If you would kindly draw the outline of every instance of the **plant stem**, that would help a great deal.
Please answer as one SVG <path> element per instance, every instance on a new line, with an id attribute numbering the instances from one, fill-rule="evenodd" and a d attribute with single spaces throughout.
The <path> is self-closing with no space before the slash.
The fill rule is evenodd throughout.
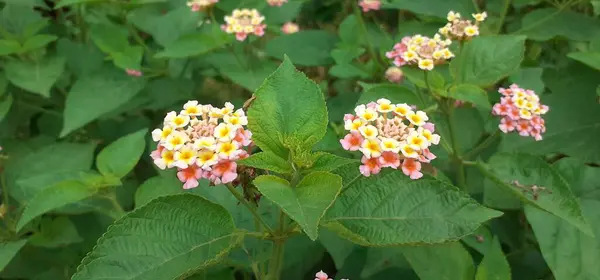
<path id="1" fill-rule="evenodd" d="M 382 71 L 383 67 L 380 62 L 379 57 L 375 51 L 375 50 L 370 40 L 368 33 L 362 14 L 358 5 L 358 1 L 354 1 L 353 7 L 354 13 L 356 17 L 359 24 L 360 28 L 363 33 L 367 47 L 368 50 L 371 57 L 376 63 L 378 71 Z"/>
<path id="2" fill-rule="evenodd" d="M 273 248 L 269 265 L 269 272 L 267 276 L 267 280 L 279 280 L 283 263 L 283 257 L 284 249 L 286 238 L 276 238 L 274 242 Z M 286 226 L 285 222 L 286 214 L 280 209 L 279 221 L 279 225 L 278 234 L 285 234 L 285 230 Z"/>
<path id="3" fill-rule="evenodd" d="M 495 34 L 499 34 L 501 31 L 505 21 L 509 8 L 510 8 L 511 0 L 505 0 L 504 3 L 503 9 L 496 29 Z"/>
<path id="4" fill-rule="evenodd" d="M 230 184 L 226 184 L 227 187 L 229 191 L 233 194 L 235 198 L 247 208 L 258 222 L 266 229 L 268 233 L 274 235 L 273 231 L 270 227 L 262 218 L 258 213 L 254 207 Z"/>
<path id="5" fill-rule="evenodd" d="M 465 159 L 470 159 L 470 158 L 478 155 L 487 147 L 496 140 L 496 138 L 500 136 L 500 130 L 496 130 L 493 134 L 489 135 L 486 139 L 474 148 L 468 152 L 462 157 Z"/>

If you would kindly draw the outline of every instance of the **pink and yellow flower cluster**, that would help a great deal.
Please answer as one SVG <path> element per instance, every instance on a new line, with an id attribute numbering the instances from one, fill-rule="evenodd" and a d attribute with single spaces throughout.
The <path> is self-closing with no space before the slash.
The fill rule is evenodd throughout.
<path id="1" fill-rule="evenodd" d="M 472 14 L 472 16 L 475 20 L 474 24 L 471 20 L 462 19 L 460 13 L 450 11 L 447 16 L 448 23 L 443 27 L 439 29 L 439 33 L 443 35 L 452 40 L 467 40 L 479 35 L 479 24 L 484 21 L 488 17 L 486 12 L 476 14 Z"/>
<path id="2" fill-rule="evenodd" d="M 426 37 L 421 35 L 409 36 L 404 37 L 401 42 L 396 44 L 391 51 L 387 52 L 386 56 L 391 59 L 396 66 L 413 65 L 417 65 L 420 69 L 429 71 L 433 69 L 435 65 L 443 64 L 443 63 L 455 56 L 448 48 L 451 43 L 451 40 L 441 38 L 440 34 L 436 34 L 433 38 Z"/>
<path id="3" fill-rule="evenodd" d="M 538 96 L 534 91 L 521 88 L 518 85 L 514 84 L 507 88 L 500 88 L 499 91 L 502 95 L 500 102 L 494 105 L 492 113 L 502 117 L 499 128 L 503 133 L 508 133 L 516 130 L 521 136 L 529 136 L 534 137 L 537 141 L 542 140 L 542 134 L 546 131 L 545 122 L 542 116 L 548 112 L 549 107 L 541 104 Z"/>
<path id="4" fill-rule="evenodd" d="M 288 2 L 288 0 L 267 0 L 268 5 L 273 6 L 281 7 L 284 4 Z"/>
<path id="5" fill-rule="evenodd" d="M 253 34 L 257 36 L 263 36 L 265 32 L 266 26 L 263 22 L 265 18 L 255 9 L 235 9 L 230 16 L 225 16 L 225 24 L 220 27 L 228 34 L 235 34 L 237 40 L 244 41 L 249 35 Z"/>
<path id="6" fill-rule="evenodd" d="M 365 105 L 360 105 L 355 108 L 356 115 L 348 114 L 344 117 L 345 127 L 349 132 L 340 142 L 344 149 L 350 151 L 360 151 L 363 155 L 361 162 L 360 171 L 364 176 L 368 176 L 379 173 L 382 168 L 388 167 L 396 169 L 401 168 L 404 174 L 413 179 L 418 179 L 422 177 L 421 168 L 421 163 L 427 163 L 437 157 L 428 149 L 432 145 L 437 145 L 441 137 L 435 133 L 434 125 L 428 122 L 429 118 L 425 112 L 416 110 L 407 104 L 393 104 L 388 100 L 383 98 Z"/>
<path id="7" fill-rule="evenodd" d="M 360 0 L 359 2 L 359 6 L 362 8 L 363 12 L 367 12 L 371 10 L 379 10 L 381 7 L 381 1 L 379 0 Z"/>
<path id="8" fill-rule="evenodd" d="M 324 272 L 321 270 L 315 274 L 315 279 L 313 280 L 334 280 L 331 278 L 329 278 L 328 274 Z M 340 279 L 343 280 L 350 280 L 348 279 Z"/>
<path id="9" fill-rule="evenodd" d="M 163 127 L 152 131 L 152 139 L 158 143 L 157 148 L 151 155 L 155 163 L 160 169 L 173 168 L 178 168 L 177 178 L 184 183 L 184 189 L 197 188 L 199 179 L 204 178 L 215 184 L 228 183 L 234 181 L 237 177 L 237 167 L 236 160 L 246 158 L 248 154 L 247 149 L 252 143 L 251 132 L 245 129 L 248 121 L 242 108 L 237 110 L 228 101 L 223 108 L 217 108 L 210 105 L 203 105 L 195 101 L 188 101 L 180 113 L 173 111 L 168 113 L 164 119 Z"/>
<path id="10" fill-rule="evenodd" d="M 219 0 L 192 0 L 187 2 L 187 6 L 194 12 L 197 12 L 205 9 L 219 2 Z"/>

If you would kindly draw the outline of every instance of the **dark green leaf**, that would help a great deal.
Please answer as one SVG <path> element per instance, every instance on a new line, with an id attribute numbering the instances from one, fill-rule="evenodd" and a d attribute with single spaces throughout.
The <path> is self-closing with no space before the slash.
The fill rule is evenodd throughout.
<path id="1" fill-rule="evenodd" d="M 475 273 L 475 270 L 472 258 L 468 251 L 462 246 L 460 242 L 453 242 L 452 243 L 424 246 L 402 248 L 402 251 L 408 261 L 422 280 L 472 280 Z"/>
<path id="2" fill-rule="evenodd" d="M 184 58 L 196 56 L 204 54 L 216 49 L 218 49 L 226 45 L 234 39 L 217 26 L 214 23 L 202 29 L 202 32 L 185 35 L 167 46 L 164 51 L 157 53 L 155 57 L 162 58 Z"/>
<path id="3" fill-rule="evenodd" d="M 544 9 L 537 9 L 527 14 L 523 19 L 522 24 L 522 28 L 515 33 L 526 35 L 531 40 L 545 41 L 553 38 L 557 36 L 562 36 L 572 40 L 581 41 L 588 41 L 598 35 L 598 31 L 600 28 L 600 20 L 566 9 L 546 8 Z"/>
<path id="4" fill-rule="evenodd" d="M 143 129 L 136 132 L 123 136 L 102 150 L 97 157 L 96 164 L 99 171 L 105 176 L 118 178 L 122 178 L 133 169 L 139 160 L 143 153 L 145 148 L 145 138 L 147 135 L 148 129 Z"/>
<path id="5" fill-rule="evenodd" d="M 15 85 L 29 91 L 40 94 L 45 97 L 49 97 L 51 88 L 61 75 L 64 69 L 65 63 L 65 59 L 62 57 L 55 56 L 46 58 L 40 61 L 31 63 L 15 60 L 8 61 L 5 65 L 6 77 Z"/>
<path id="6" fill-rule="evenodd" d="M 491 111 L 491 105 L 486 92 L 479 87 L 474 85 L 465 84 L 461 84 L 450 88 L 447 93 L 447 97 L 466 102 L 472 103 L 477 107 Z"/>
<path id="7" fill-rule="evenodd" d="M 478 280 L 508 280 L 512 279 L 511 274 L 510 267 L 504 255 L 499 241 L 497 237 L 494 237 L 492 242 L 487 250 L 484 254 L 484 257 L 478 267 L 475 279 Z"/>
<path id="8" fill-rule="evenodd" d="M 44 47 L 48 44 L 57 40 L 58 38 L 59 37 L 52 35 L 40 34 L 26 39 L 20 51 L 22 52 L 26 52 L 38 49 Z"/>
<path id="9" fill-rule="evenodd" d="M 600 52 L 573 52 L 568 54 L 568 57 L 572 59 L 576 60 L 589 66 L 597 70 L 600 70 Z"/>
<path id="10" fill-rule="evenodd" d="M 275 154 L 270 152 L 258 152 L 260 153 L 253 154 L 249 157 L 237 162 L 240 164 L 249 166 L 260 169 L 267 170 L 275 172 L 282 174 L 292 174 L 292 165 L 286 160 L 281 158 Z"/>
<path id="11" fill-rule="evenodd" d="M 27 242 L 27 239 L 21 239 L 21 240 L 10 242 L 4 242 L 0 243 L 0 270 L 3 270 L 6 266 L 21 249 Z"/>
<path id="12" fill-rule="evenodd" d="M 40 226 L 41 228 L 40 232 L 33 234 L 29 240 L 29 243 L 36 246 L 52 248 L 59 247 L 75 243 L 83 242 L 83 238 L 79 235 L 75 226 L 68 217 L 62 216 L 54 219 L 48 218 L 43 219 Z"/>
<path id="13" fill-rule="evenodd" d="M 284 55 L 288 55 L 293 62 L 298 65 L 309 66 L 319 66 L 332 64 L 333 62 L 330 54 L 334 47 L 337 41 L 337 37 L 324 30 L 312 30 L 308 31 L 301 31 L 293 34 L 280 36 L 268 41 L 265 51 L 269 55 L 283 60 Z"/>

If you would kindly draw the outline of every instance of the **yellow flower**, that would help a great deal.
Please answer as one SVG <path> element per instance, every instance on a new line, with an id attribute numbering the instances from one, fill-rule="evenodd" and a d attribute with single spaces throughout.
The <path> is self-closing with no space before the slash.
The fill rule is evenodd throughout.
<path id="1" fill-rule="evenodd" d="M 483 13 L 472 14 L 473 18 L 478 22 L 484 22 L 487 17 L 487 13 L 485 12 L 481 12 Z"/>
<path id="2" fill-rule="evenodd" d="M 152 135 L 153 141 L 158 142 L 164 142 L 168 136 L 172 133 L 173 129 L 172 127 L 168 126 L 164 126 L 162 130 L 160 129 L 155 129 L 152 131 Z"/>
<path id="3" fill-rule="evenodd" d="M 214 151 L 216 147 L 215 146 L 216 142 L 215 138 L 211 137 L 201 137 L 194 142 L 194 148 L 197 150 L 209 150 Z"/>
<path id="4" fill-rule="evenodd" d="M 455 11 L 450 11 L 447 16 L 447 20 L 451 22 L 456 21 L 454 20 L 459 20 L 461 17 L 460 13 L 454 12 Z"/>
<path id="5" fill-rule="evenodd" d="M 400 150 L 405 157 L 410 158 L 418 158 L 419 155 L 418 154 L 414 149 L 412 149 L 410 145 L 406 144 L 401 144 L 400 146 Z"/>
<path id="6" fill-rule="evenodd" d="M 417 59 L 418 58 L 418 54 L 414 51 L 410 50 L 403 53 L 403 59 L 406 61 L 412 61 Z"/>
<path id="7" fill-rule="evenodd" d="M 409 135 L 406 141 L 409 146 L 414 150 L 421 150 L 427 148 L 429 145 L 429 141 L 428 143 L 427 138 L 421 135 L 415 131 Z"/>
<path id="8" fill-rule="evenodd" d="M 434 51 L 432 55 L 433 59 L 438 60 L 439 60 L 443 58 L 444 58 L 444 54 L 443 50 L 438 50 Z"/>
<path id="9" fill-rule="evenodd" d="M 407 113 L 406 117 L 409 121 L 410 123 L 414 125 L 421 126 L 425 124 L 425 123 L 428 119 L 428 117 L 425 112 L 421 111 L 416 111 L 418 112 L 411 112 Z"/>
<path id="10" fill-rule="evenodd" d="M 163 170 L 166 168 L 170 168 L 174 166 L 173 164 L 175 163 L 174 156 L 175 152 L 173 151 L 167 150 L 163 150 L 159 159 L 154 160 L 154 162 L 157 166 L 158 167 Z"/>
<path id="11" fill-rule="evenodd" d="M 209 171 L 211 166 L 218 163 L 219 159 L 218 154 L 212 151 L 206 150 L 205 151 L 201 151 L 198 155 L 196 162 L 197 165 L 202 168 Z"/>
<path id="12" fill-rule="evenodd" d="M 238 149 L 239 148 L 236 142 L 234 141 L 232 142 L 222 142 L 218 144 L 217 145 L 216 151 L 218 154 L 220 158 L 227 159 L 231 158 L 237 155 Z"/>
<path id="13" fill-rule="evenodd" d="M 371 125 L 367 125 L 367 126 L 360 127 L 359 130 L 361 134 L 363 137 L 368 138 L 372 138 L 377 136 L 378 135 L 378 131 L 376 127 Z"/>
<path id="14" fill-rule="evenodd" d="M 361 148 L 359 149 L 367 158 L 378 157 L 381 155 L 381 149 L 380 144 L 378 140 L 374 138 L 369 138 L 371 139 L 365 139 L 361 145 Z"/>
<path id="15" fill-rule="evenodd" d="M 400 143 L 396 140 L 392 138 L 383 138 L 381 142 L 381 147 L 383 151 L 390 151 L 396 153 L 398 153 L 400 150 Z"/>
<path id="16" fill-rule="evenodd" d="M 226 142 L 230 141 L 235 138 L 235 136 L 237 129 L 234 125 L 230 124 L 222 123 L 215 128 L 213 137 L 214 136 L 218 141 L 222 142 Z"/>
<path id="17" fill-rule="evenodd" d="M 449 59 L 454 57 L 454 54 L 447 48 L 446 48 L 442 50 L 444 59 Z"/>
<path id="18" fill-rule="evenodd" d="M 227 123 L 233 125 L 238 128 L 248 124 L 248 122 L 247 117 L 243 116 L 240 117 L 232 115 L 224 115 L 223 119 L 225 123 Z"/>
<path id="19" fill-rule="evenodd" d="M 408 105 L 405 103 L 401 104 L 397 104 L 395 109 L 394 112 L 395 113 L 400 116 L 405 116 L 409 113 L 412 112 L 412 108 Z"/>
<path id="20" fill-rule="evenodd" d="M 380 98 L 382 99 L 377 100 L 378 105 L 377 106 L 377 110 L 382 113 L 385 113 L 393 111 L 395 106 L 393 104 L 392 105 L 390 100 L 384 98 Z"/>
<path id="21" fill-rule="evenodd" d="M 366 123 L 361 120 L 362 119 L 356 118 L 358 119 L 351 120 L 347 120 L 345 123 L 345 129 L 351 131 L 358 131 L 360 127 L 361 127 Z"/>
<path id="22" fill-rule="evenodd" d="M 189 140 L 187 134 L 184 133 L 179 131 L 173 131 L 166 139 L 164 144 L 162 145 L 168 150 L 177 150 L 179 149 Z"/>
<path id="23" fill-rule="evenodd" d="M 175 162 L 173 165 L 180 168 L 184 169 L 187 168 L 195 162 L 196 158 L 196 152 L 193 148 L 188 145 L 182 147 L 179 151 L 175 152 L 174 157 Z"/>
<path id="24" fill-rule="evenodd" d="M 376 111 L 370 108 L 368 108 L 364 105 L 359 105 L 355 110 L 356 114 L 362 119 L 368 122 L 373 121 L 375 121 L 377 119 L 378 115 Z"/>
<path id="25" fill-rule="evenodd" d="M 532 118 L 532 114 L 529 110 L 525 109 L 521 109 L 519 112 L 519 114 L 522 119 L 526 119 L 528 120 Z"/>
<path id="26" fill-rule="evenodd" d="M 423 70 L 427 70 L 429 71 L 433 69 L 434 68 L 434 64 L 433 60 L 429 59 L 419 59 L 419 63 L 418 64 L 419 68 Z"/>
<path id="27" fill-rule="evenodd" d="M 202 105 L 199 105 L 197 100 L 191 100 L 184 104 L 183 108 L 185 109 L 180 112 L 181 115 L 193 116 L 197 116 L 201 115 L 203 110 Z"/>
<path id="28" fill-rule="evenodd" d="M 479 31 L 477 26 L 473 25 L 471 25 L 466 27 L 465 26 L 464 33 L 469 37 L 471 37 L 479 35 Z"/>

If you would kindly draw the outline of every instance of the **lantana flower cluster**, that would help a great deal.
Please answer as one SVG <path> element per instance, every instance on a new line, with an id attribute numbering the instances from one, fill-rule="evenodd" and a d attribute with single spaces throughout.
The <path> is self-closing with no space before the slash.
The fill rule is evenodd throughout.
<path id="1" fill-rule="evenodd" d="M 315 279 L 313 280 L 334 280 L 331 278 L 329 278 L 328 274 L 324 272 L 321 270 L 315 274 Z M 343 280 L 350 280 L 348 279 L 340 279 Z"/>
<path id="2" fill-rule="evenodd" d="M 492 113 L 502 117 L 499 128 L 503 133 L 508 133 L 516 130 L 522 136 L 530 136 L 536 139 L 537 141 L 542 140 L 542 133 L 546 132 L 545 122 L 542 116 L 548 112 L 549 107 L 540 103 L 540 99 L 534 91 L 521 88 L 518 85 L 514 84 L 507 88 L 500 88 L 499 92 L 502 96 L 500 102 L 494 105 Z"/>
<path id="3" fill-rule="evenodd" d="M 298 25 L 292 22 L 287 22 L 282 26 L 281 31 L 285 34 L 290 34 L 297 33 L 300 29 Z"/>
<path id="4" fill-rule="evenodd" d="M 276 6 L 280 7 L 284 4 L 288 2 L 288 0 L 267 0 L 268 5 L 272 6 Z"/>
<path id="5" fill-rule="evenodd" d="M 225 16 L 225 24 L 220 27 L 228 34 L 235 34 L 237 40 L 244 41 L 248 36 L 252 34 L 260 37 L 264 35 L 266 26 L 263 22 L 265 18 L 255 9 L 235 9 L 230 16 Z"/>
<path id="6" fill-rule="evenodd" d="M 199 179 L 204 178 L 215 184 L 230 183 L 238 177 L 236 160 L 248 157 L 247 149 L 252 143 L 250 131 L 245 129 L 248 121 L 242 108 L 237 110 L 228 101 L 223 108 L 217 108 L 210 105 L 203 105 L 195 101 L 188 101 L 179 114 L 174 111 L 168 113 L 164 119 L 163 128 L 152 130 L 152 137 L 154 141 L 158 142 L 157 149 L 150 154 L 154 162 L 160 169 L 173 168 L 178 168 L 177 178 L 184 183 L 184 189 L 197 188 Z"/>
<path id="7" fill-rule="evenodd" d="M 452 40 L 467 40 L 479 35 L 479 27 L 480 23 L 484 21 L 488 17 L 486 12 L 476 14 L 472 14 L 472 16 L 475 20 L 475 23 L 470 20 L 462 19 L 460 13 L 450 11 L 447 16 L 448 23 L 443 27 L 439 29 L 439 33 L 443 35 Z"/>
<path id="8" fill-rule="evenodd" d="M 454 57 L 454 53 L 450 51 L 448 47 L 452 43 L 451 40 L 441 38 L 440 34 L 436 34 L 433 38 L 426 37 L 421 35 L 407 36 L 402 39 L 401 42 L 394 45 L 393 50 L 386 53 L 387 57 L 393 60 L 394 65 L 398 66 L 411 65 L 417 65 L 420 69 L 429 71 L 433 69 L 435 65 L 443 64 L 448 60 Z"/>
<path id="9" fill-rule="evenodd" d="M 219 0 L 192 0 L 187 2 L 187 6 L 190 7 L 193 12 L 197 12 L 206 9 L 211 6 L 219 2 Z"/>
<path id="10" fill-rule="evenodd" d="M 359 6 L 362 8 L 363 12 L 367 12 L 371 10 L 379 10 L 381 7 L 381 1 L 379 0 L 360 0 L 359 2 Z"/>
<path id="11" fill-rule="evenodd" d="M 413 179 L 418 179 L 422 177 L 421 168 L 421 163 L 428 163 L 437 157 L 428 149 L 432 145 L 438 145 L 441 136 L 434 134 L 435 129 L 433 124 L 428 122 L 428 115 L 422 111 L 415 111 L 415 108 L 406 104 L 393 104 L 388 100 L 383 98 L 365 105 L 360 105 L 355 108 L 356 115 L 348 114 L 344 117 L 345 127 L 349 132 L 340 142 L 344 149 L 350 151 L 359 151 L 364 154 L 361 161 L 360 172 L 365 176 L 379 173 L 382 168 L 388 167 L 396 169 L 401 168 L 404 174 Z"/>

